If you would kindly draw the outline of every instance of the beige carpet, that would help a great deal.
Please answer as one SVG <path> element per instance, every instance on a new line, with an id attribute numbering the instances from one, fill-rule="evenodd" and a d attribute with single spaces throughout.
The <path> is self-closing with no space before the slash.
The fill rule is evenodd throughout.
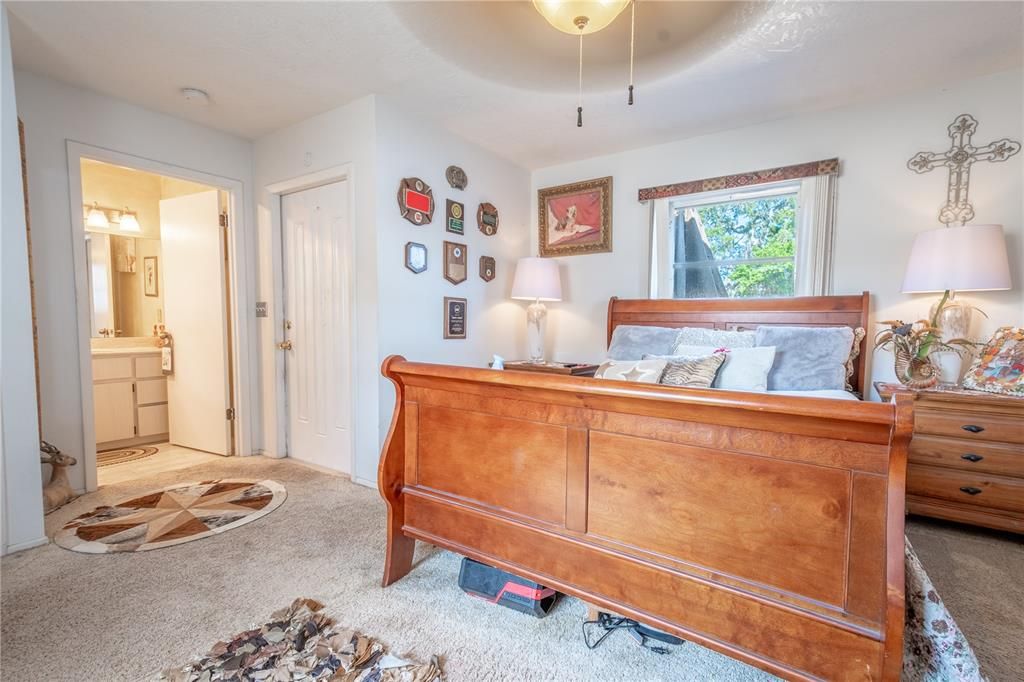
<path id="1" fill-rule="evenodd" d="M 395 654 L 425 660 L 438 653 L 450 680 L 768 680 L 771 676 L 692 644 L 676 647 L 670 655 L 659 656 L 637 648 L 623 633 L 614 634 L 598 651 L 588 651 L 579 638 L 583 606 L 573 599 L 560 602 L 549 617 L 539 620 L 466 597 L 457 589 L 458 556 L 422 546 L 414 572 L 388 589 L 379 588 L 383 556 L 384 506 L 376 492 L 286 461 L 249 458 L 223 460 L 104 488 L 47 517 L 50 531 L 89 508 L 153 488 L 204 477 L 273 478 L 288 487 L 288 500 L 271 515 L 225 534 L 155 552 L 93 556 L 74 553 L 51 545 L 2 559 L 2 640 L 0 678 L 15 680 L 137 680 L 202 653 L 218 639 L 247 628 L 299 595 L 323 600 L 329 613 L 384 642 Z M 915 525 L 911 536 L 927 569 L 978 652 L 984 670 L 995 680 L 1019 679 L 1024 673 L 1011 650 L 1019 633 L 1024 582 L 1021 546 L 1015 541 Z"/>

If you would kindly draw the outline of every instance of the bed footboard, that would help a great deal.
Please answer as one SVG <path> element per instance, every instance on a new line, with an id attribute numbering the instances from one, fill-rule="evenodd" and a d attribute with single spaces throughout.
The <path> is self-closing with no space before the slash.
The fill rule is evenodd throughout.
<path id="1" fill-rule="evenodd" d="M 393 355 L 381 367 L 396 389 L 396 409 L 380 463 L 378 484 L 389 510 L 384 586 L 411 571 L 414 541 L 418 539 L 503 568 L 790 679 L 898 679 L 901 667 L 904 608 L 904 474 L 912 421 L 910 401 L 879 404 L 673 388 L 561 376 L 412 363 Z"/>

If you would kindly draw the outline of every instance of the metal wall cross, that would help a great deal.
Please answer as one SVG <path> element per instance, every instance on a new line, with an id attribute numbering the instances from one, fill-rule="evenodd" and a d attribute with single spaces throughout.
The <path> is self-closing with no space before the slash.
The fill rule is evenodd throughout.
<path id="1" fill-rule="evenodd" d="M 979 161 L 1002 162 L 1021 151 L 1021 143 L 1005 138 L 980 147 L 972 146 L 971 141 L 979 122 L 970 114 L 960 114 L 947 129 L 953 146 L 945 152 L 920 152 L 908 161 L 908 168 L 920 174 L 941 166 L 949 167 L 947 201 L 939 213 L 939 221 L 947 225 L 956 222 L 964 224 L 974 217 L 974 209 L 968 201 L 970 170 L 973 163 Z"/>

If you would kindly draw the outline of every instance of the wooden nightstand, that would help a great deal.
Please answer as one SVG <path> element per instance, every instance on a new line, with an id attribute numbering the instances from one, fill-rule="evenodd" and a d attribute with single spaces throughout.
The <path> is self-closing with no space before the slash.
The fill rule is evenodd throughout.
<path id="1" fill-rule="evenodd" d="M 915 423 L 914 436 L 910 444 L 906 488 L 907 509 L 909 513 L 1024 533 L 1024 399 L 960 389 L 934 389 L 912 392 L 901 385 L 876 382 L 874 386 L 884 401 L 896 391 L 914 395 Z"/>
<path id="2" fill-rule="evenodd" d="M 531 363 L 527 361 L 505 361 L 504 366 L 506 370 L 538 372 L 576 376 L 593 377 L 599 365 L 595 364 L 581 363 Z"/>

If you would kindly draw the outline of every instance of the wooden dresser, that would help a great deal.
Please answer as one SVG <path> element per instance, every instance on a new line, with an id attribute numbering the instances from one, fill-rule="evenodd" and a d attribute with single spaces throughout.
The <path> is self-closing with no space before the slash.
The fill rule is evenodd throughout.
<path id="1" fill-rule="evenodd" d="M 927 390 L 913 392 L 898 384 L 875 383 L 882 400 L 888 400 L 895 391 L 915 395 L 915 428 L 909 451 L 906 499 L 908 513 L 951 520 L 1024 534 L 1024 399 L 965 390 Z"/>

